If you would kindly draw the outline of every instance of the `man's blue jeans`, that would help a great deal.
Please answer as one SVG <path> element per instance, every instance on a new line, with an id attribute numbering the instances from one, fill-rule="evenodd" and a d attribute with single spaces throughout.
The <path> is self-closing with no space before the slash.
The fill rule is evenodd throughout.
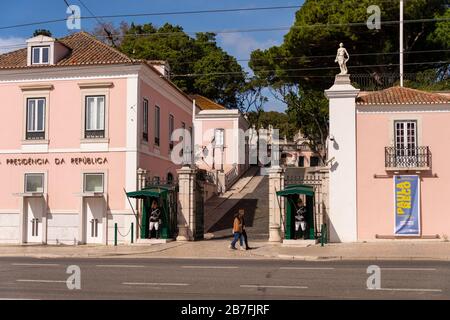
<path id="1" fill-rule="evenodd" d="M 231 247 L 233 247 L 234 248 L 237 241 L 239 239 L 240 244 L 241 248 L 243 245 L 243 241 L 242 234 L 238 232 L 235 232 L 234 235 L 233 241 L 231 243 Z"/>

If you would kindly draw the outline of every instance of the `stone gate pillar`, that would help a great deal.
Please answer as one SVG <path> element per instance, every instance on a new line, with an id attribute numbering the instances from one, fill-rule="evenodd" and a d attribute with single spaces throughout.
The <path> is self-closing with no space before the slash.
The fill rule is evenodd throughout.
<path id="1" fill-rule="evenodd" d="M 284 169 L 280 167 L 273 167 L 268 169 L 269 179 L 269 242 L 282 242 L 282 232 L 284 229 L 282 220 L 282 216 L 284 216 L 284 198 L 276 196 L 276 192 L 284 189 Z"/>
<path id="2" fill-rule="evenodd" d="M 352 86 L 349 75 L 337 75 L 333 86 L 324 92 L 329 101 L 329 122 L 330 140 L 328 150 L 328 155 L 330 166 L 329 193 L 329 222 L 330 240 L 333 242 L 353 242 L 357 240 L 357 219 L 356 188 L 356 100 L 359 90 Z"/>
<path id="3" fill-rule="evenodd" d="M 194 240 L 196 203 L 195 198 L 195 188 L 196 170 L 186 166 L 178 170 L 177 171 L 179 183 L 178 202 L 177 220 L 179 233 L 176 239 L 178 241 L 190 241 Z"/>

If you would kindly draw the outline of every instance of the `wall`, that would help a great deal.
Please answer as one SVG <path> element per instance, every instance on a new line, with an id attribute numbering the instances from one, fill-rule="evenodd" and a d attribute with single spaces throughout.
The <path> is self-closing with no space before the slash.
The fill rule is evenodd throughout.
<path id="1" fill-rule="evenodd" d="M 35 172 L 47 174 L 46 193 L 48 193 L 47 210 L 48 225 L 47 232 L 48 243 L 53 244 L 60 243 L 73 244 L 79 241 L 79 217 L 82 186 L 82 173 L 87 172 L 101 172 L 106 174 L 106 189 L 108 193 L 108 213 L 126 214 L 129 210 L 123 190 L 126 178 L 125 161 L 127 117 L 127 95 L 128 87 L 126 75 L 94 78 L 76 75 L 64 78 L 60 72 L 58 76 L 30 81 L 0 80 L 0 96 L 3 102 L 2 109 L 4 116 L 0 118 L 0 176 L 3 182 L 0 186 L 0 243 L 16 243 L 20 240 L 19 227 L 19 215 L 22 198 L 19 194 L 24 193 L 24 174 Z M 82 138 L 84 99 L 80 83 L 86 84 L 113 83 L 110 88 L 94 89 L 107 91 L 109 100 L 108 115 L 107 119 L 109 136 L 107 141 L 100 143 L 85 143 Z M 47 116 L 46 129 L 48 133 L 48 142 L 41 151 L 33 144 L 22 144 L 24 134 L 25 102 L 24 96 L 29 91 L 22 91 L 21 86 L 50 85 L 54 87 L 47 92 Z M 34 160 L 41 159 L 39 163 L 29 164 L 23 163 L 24 158 Z M 41 91 L 33 89 L 35 97 L 41 97 Z M 102 159 L 96 164 L 91 159 Z M 24 78 L 34 77 L 24 73 Z"/>
<path id="2" fill-rule="evenodd" d="M 421 174 L 421 213 L 422 235 L 450 235 L 450 218 L 447 201 L 450 184 L 450 168 L 448 161 L 450 154 L 448 142 L 450 141 L 450 109 L 443 113 L 439 106 L 430 106 L 416 107 L 400 106 L 395 108 L 383 107 L 384 111 L 362 106 L 360 106 L 357 116 L 357 158 L 358 240 L 374 239 L 376 234 L 393 236 L 395 227 L 394 206 L 394 187 L 392 173 L 384 178 L 374 178 L 374 175 L 386 175 L 384 164 L 384 148 L 392 145 L 390 130 L 393 117 L 406 119 L 419 117 L 419 135 L 421 131 L 419 143 L 424 146 L 429 146 L 432 154 L 432 170 Z M 434 173 L 438 177 L 433 177 Z"/>
<path id="3" fill-rule="evenodd" d="M 172 163 L 171 156 L 171 152 L 169 148 L 169 115 L 174 115 L 174 130 L 182 128 L 182 121 L 186 126 L 186 130 L 193 127 L 192 120 L 192 101 L 177 91 L 165 81 L 156 76 L 151 72 L 146 72 L 141 75 L 139 86 L 140 90 L 138 111 L 141 120 L 138 125 L 139 153 L 139 168 L 146 169 L 152 177 L 157 176 L 162 180 L 166 180 L 168 172 L 171 172 L 174 178 L 176 178 L 176 169 L 182 166 Z M 143 98 L 149 100 L 149 112 L 148 117 L 149 131 L 148 142 L 144 141 L 142 137 L 143 125 Z M 159 146 L 155 145 L 155 106 L 160 107 L 160 141 Z M 174 142 L 174 147 L 177 143 L 178 142 Z"/>

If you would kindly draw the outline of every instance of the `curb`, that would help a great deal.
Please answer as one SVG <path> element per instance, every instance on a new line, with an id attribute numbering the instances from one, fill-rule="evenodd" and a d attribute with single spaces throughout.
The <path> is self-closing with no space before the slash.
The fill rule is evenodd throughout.
<path id="1" fill-rule="evenodd" d="M 278 258 L 287 260 L 308 261 L 334 261 L 338 260 L 343 261 L 356 261 L 354 260 L 362 261 L 366 260 L 387 261 L 450 261 L 450 257 L 388 257 L 378 256 L 360 257 L 338 256 L 307 256 L 291 255 L 287 255 L 279 254 Z"/>

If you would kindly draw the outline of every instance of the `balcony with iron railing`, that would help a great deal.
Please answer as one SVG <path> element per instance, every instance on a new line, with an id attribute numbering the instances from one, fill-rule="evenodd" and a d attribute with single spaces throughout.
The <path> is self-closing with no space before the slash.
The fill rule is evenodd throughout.
<path id="1" fill-rule="evenodd" d="M 432 158 L 429 146 L 420 146 L 409 148 L 397 148 L 392 146 L 390 147 L 385 147 L 385 170 L 393 170 L 397 171 L 402 170 L 416 170 L 414 171 L 423 170 L 431 170 L 431 160 Z"/>

